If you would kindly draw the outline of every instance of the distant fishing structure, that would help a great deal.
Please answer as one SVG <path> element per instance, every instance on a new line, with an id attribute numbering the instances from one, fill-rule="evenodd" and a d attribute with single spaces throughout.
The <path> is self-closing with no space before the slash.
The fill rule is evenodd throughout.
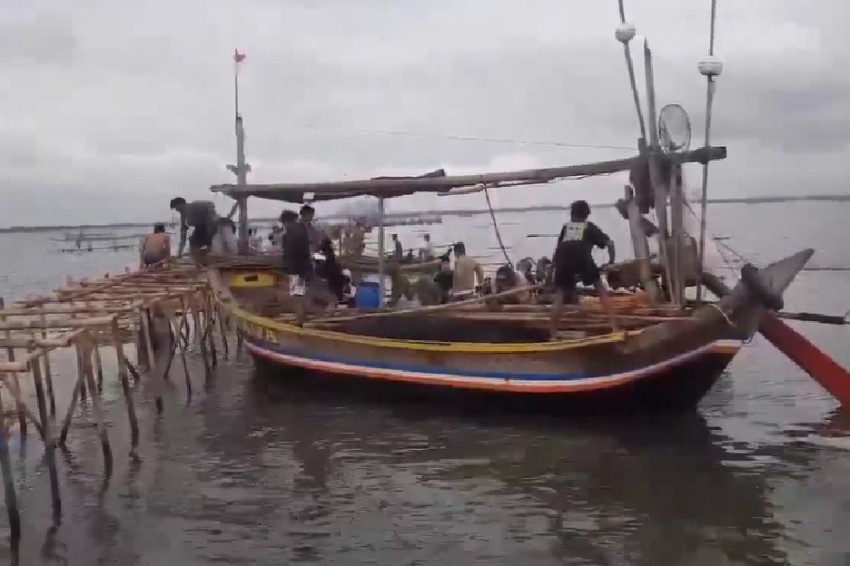
<path id="1" fill-rule="evenodd" d="M 50 238 L 51 242 L 62 244 L 55 250 L 59 253 L 69 253 L 73 254 L 99 252 L 122 251 L 138 249 L 141 242 L 145 237 L 147 233 L 120 234 L 109 232 L 88 232 L 81 230 L 77 232 L 66 232 L 63 238 Z"/>

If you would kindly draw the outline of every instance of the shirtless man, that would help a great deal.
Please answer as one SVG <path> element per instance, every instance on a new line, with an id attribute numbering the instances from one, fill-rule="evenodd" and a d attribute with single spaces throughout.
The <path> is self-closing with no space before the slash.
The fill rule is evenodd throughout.
<path id="1" fill-rule="evenodd" d="M 477 285 L 481 285 L 484 281 L 484 274 L 481 265 L 473 258 L 466 255 L 466 249 L 464 243 L 461 242 L 454 244 L 453 249 L 455 256 L 455 266 L 453 274 L 453 283 L 452 296 L 456 299 L 465 299 L 470 297 L 475 291 Z"/>
<path id="2" fill-rule="evenodd" d="M 171 243 L 169 234 L 166 232 L 164 223 L 154 224 L 153 233 L 149 234 L 144 238 L 140 247 L 140 268 L 149 267 L 166 262 L 171 256 Z"/>

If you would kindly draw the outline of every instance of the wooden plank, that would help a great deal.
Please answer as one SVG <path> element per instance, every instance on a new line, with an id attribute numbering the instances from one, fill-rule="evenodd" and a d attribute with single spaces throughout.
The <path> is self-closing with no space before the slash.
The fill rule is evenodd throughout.
<path id="1" fill-rule="evenodd" d="M 57 320 L 37 321 L 9 321 L 0 323 L 0 330 L 21 330 L 44 329 L 85 328 L 110 325 L 117 317 L 114 315 L 86 318 L 72 318 Z"/>
<path id="2" fill-rule="evenodd" d="M 624 171 L 628 171 L 643 161 L 644 157 L 637 156 L 629 158 L 585 164 L 471 175 L 409 178 L 381 178 L 334 182 L 306 183 L 251 184 L 240 185 L 228 184 L 213 185 L 210 191 L 223 193 L 233 196 L 250 196 L 280 200 L 301 201 L 304 193 L 314 193 L 316 200 L 324 200 L 362 195 L 369 195 L 387 198 L 420 192 L 444 192 L 456 188 L 480 185 L 496 186 L 502 183 L 546 183 L 555 179 L 609 174 Z M 726 147 L 707 147 L 675 154 L 681 163 L 704 162 L 726 158 Z"/>
<path id="3" fill-rule="evenodd" d="M 75 339 L 86 332 L 86 329 L 81 328 L 71 332 L 67 333 L 60 336 L 51 338 L 29 337 L 14 337 L 0 338 L 0 347 L 5 348 L 31 348 L 35 347 L 55 349 L 56 348 L 62 348 L 70 346 Z"/>

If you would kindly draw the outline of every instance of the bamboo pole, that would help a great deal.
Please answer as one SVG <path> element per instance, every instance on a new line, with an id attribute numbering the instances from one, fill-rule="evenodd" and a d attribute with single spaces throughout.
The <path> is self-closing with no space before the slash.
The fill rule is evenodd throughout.
<path id="1" fill-rule="evenodd" d="M 10 541 L 14 551 L 17 547 L 21 536 L 21 526 L 20 509 L 19 509 L 8 442 L 9 436 L 9 430 L 4 417 L 0 416 L 0 471 L 2 478 L 4 489 L 5 503 L 10 529 Z M 0 397 L 0 409 L 2 406 L 2 397 Z"/>
<path id="2" fill-rule="evenodd" d="M 314 192 L 325 197 L 345 198 L 362 194 L 371 194 L 375 196 L 391 197 L 418 192 L 444 192 L 451 189 L 482 184 L 489 186 L 515 182 L 536 182 L 542 184 L 556 179 L 610 174 L 630 170 L 643 159 L 639 156 L 629 158 L 577 165 L 459 176 L 375 179 L 335 182 L 311 183 L 251 184 L 242 187 L 231 184 L 213 185 L 210 190 L 235 196 L 243 194 L 261 198 L 275 198 L 274 194 Z M 681 162 L 703 162 L 726 158 L 726 147 L 705 147 L 679 153 Z"/>
<path id="3" fill-rule="evenodd" d="M 215 299 L 213 297 L 213 308 L 216 309 L 216 317 L 218 321 L 219 325 L 219 329 L 223 346 L 224 352 L 224 358 L 227 359 L 229 358 L 229 345 L 227 339 L 225 323 L 220 307 L 215 303 Z"/>
<path id="4" fill-rule="evenodd" d="M 668 228 L 667 208 L 668 194 L 668 184 L 661 177 L 659 158 L 660 147 L 658 139 L 657 116 L 652 55 L 647 40 L 644 40 L 645 77 L 646 84 L 650 143 L 647 153 L 650 182 L 653 190 L 659 232 L 657 236 L 660 259 L 664 269 L 669 296 L 675 301 L 674 285 L 669 252 L 667 248 Z"/>
<path id="5" fill-rule="evenodd" d="M 103 388 L 103 372 L 102 359 L 100 350 L 99 345 L 96 340 L 92 339 L 92 350 L 95 367 L 95 369 L 97 376 L 97 384 L 98 392 L 102 392 Z"/>
<path id="6" fill-rule="evenodd" d="M 25 407 L 18 395 L 16 398 L 16 406 L 18 414 L 19 432 L 22 439 L 25 439 L 27 435 L 27 420 L 21 408 Z M 15 362 L 15 356 L 14 347 L 9 346 L 6 348 L 7 354 L 7 358 L 9 362 Z M 0 296 L 0 323 L 4 323 L 6 319 L 2 312 L 5 306 L 5 299 Z M 11 378 L 16 388 L 20 391 L 20 382 L 17 372 L 11 372 Z M 11 332 L 7 329 L 4 334 L 7 341 L 11 339 Z"/>
<path id="7" fill-rule="evenodd" d="M 145 370 L 149 369 L 146 348 L 144 341 L 140 311 L 136 309 L 133 314 L 134 315 L 131 324 L 131 328 L 133 335 L 133 340 L 136 352 L 136 364 L 140 369 Z"/>
<path id="8" fill-rule="evenodd" d="M 2 380 L 2 383 L 11 394 L 15 400 L 20 412 L 19 417 L 19 423 L 21 415 L 25 421 L 28 420 L 36 429 L 36 431 L 43 440 L 44 437 L 38 417 L 32 412 L 26 404 L 21 393 L 20 387 L 13 382 Z"/>
<path id="9" fill-rule="evenodd" d="M 44 378 L 46 383 L 50 412 L 51 417 L 56 415 L 56 407 L 53 383 L 51 366 L 49 352 L 43 356 L 44 366 Z M 43 323 L 47 320 L 45 313 L 39 307 L 39 321 Z M 41 333 L 41 339 L 47 339 L 47 333 L 46 329 L 42 328 Z"/>
<path id="10" fill-rule="evenodd" d="M 110 478 L 113 470 L 113 457 L 106 427 L 104 422 L 103 413 L 92 369 L 90 363 L 88 366 L 83 368 L 83 376 L 87 383 L 89 389 L 92 393 L 91 397 L 93 414 L 98 431 L 101 443 L 104 460 L 104 474 L 106 478 Z"/>
<path id="11" fill-rule="evenodd" d="M 69 431 L 78 402 L 81 396 L 81 392 L 83 385 L 83 380 L 81 374 L 75 383 L 72 393 L 68 408 L 67 408 L 58 440 L 60 446 L 65 447 Z"/>
<path id="12" fill-rule="evenodd" d="M 202 341 L 206 342 L 210 354 L 211 366 L 213 368 L 217 367 L 217 351 L 214 338 L 215 322 L 213 319 L 213 313 L 211 299 L 209 293 L 202 293 L 202 302 L 203 310 L 200 314 L 203 321 L 203 334 Z"/>
<path id="13" fill-rule="evenodd" d="M 649 250 L 647 240 L 641 224 L 641 217 L 635 197 L 634 193 L 631 187 L 627 186 L 625 189 L 625 199 L 627 208 L 629 225 L 635 256 L 638 261 L 640 268 L 640 278 L 648 299 L 653 304 L 658 302 L 659 294 L 658 289 L 652 274 L 652 270 L 649 258 Z"/>
<path id="14" fill-rule="evenodd" d="M 110 316 L 94 317 L 82 319 L 72 319 L 36 321 L 8 321 L 0 323 L 0 330 L 26 330 L 84 328 L 90 328 L 100 326 L 109 326 L 116 318 L 115 314 Z"/>
<path id="15" fill-rule="evenodd" d="M 148 369 L 152 368 L 151 360 L 154 358 L 154 350 L 151 338 L 151 331 L 150 309 L 148 308 L 140 311 L 141 328 L 143 336 L 145 348 L 148 353 Z"/>
<path id="16" fill-rule="evenodd" d="M 46 464 L 48 469 L 54 523 L 60 522 L 62 507 L 55 453 L 56 443 L 51 430 L 51 422 L 48 416 L 47 403 L 45 397 L 44 385 L 42 377 L 40 360 L 36 358 L 31 365 L 31 369 L 35 386 L 39 416 L 44 438 Z"/>
<path id="17" fill-rule="evenodd" d="M 126 369 L 127 360 L 124 354 L 123 347 L 119 337 L 119 328 L 116 320 L 112 319 L 112 326 L 113 344 L 115 348 L 118 365 L 118 371 L 122 389 L 124 396 L 131 429 L 131 455 L 135 455 L 139 440 L 139 427 L 132 394 Z"/>
<path id="18" fill-rule="evenodd" d="M 193 321 L 194 329 L 204 367 L 205 377 L 205 384 L 209 385 L 212 374 L 204 334 L 200 326 L 200 321 L 198 311 L 193 304 L 191 313 Z"/>
<path id="19" fill-rule="evenodd" d="M 187 390 L 187 400 L 191 399 L 192 392 L 191 379 L 186 356 L 186 352 L 188 345 L 188 339 L 186 339 L 180 347 L 180 352 L 182 364 L 184 370 L 185 382 Z M 176 336 L 176 340 L 180 338 L 184 330 L 188 328 L 189 322 L 185 301 L 183 301 L 182 304 L 183 308 L 180 321 L 178 328 L 178 335 Z"/>
<path id="20" fill-rule="evenodd" d="M 83 354 L 82 349 L 78 342 L 75 346 L 75 350 L 77 362 L 77 371 L 78 381 L 80 384 L 80 400 L 83 404 L 87 401 L 88 389 L 87 383 L 84 377 Z M 96 391 L 91 391 L 92 397 L 96 396 Z"/>

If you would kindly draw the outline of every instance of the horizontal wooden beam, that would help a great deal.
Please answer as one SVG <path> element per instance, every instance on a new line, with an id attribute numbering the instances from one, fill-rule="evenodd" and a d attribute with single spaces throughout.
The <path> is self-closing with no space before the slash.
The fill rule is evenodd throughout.
<path id="1" fill-rule="evenodd" d="M 233 197 L 248 196 L 294 202 L 301 202 L 306 194 L 311 193 L 315 201 L 355 197 L 365 195 L 388 198 L 423 192 L 443 192 L 465 187 L 482 186 L 498 186 L 504 184 L 543 184 L 560 179 L 610 174 L 630 170 L 644 162 L 647 157 L 638 155 L 629 158 L 585 164 L 469 175 L 433 177 L 381 178 L 334 182 L 302 183 L 253 184 L 243 185 L 225 184 L 212 186 L 210 191 L 223 193 Z M 681 163 L 697 162 L 702 163 L 726 158 L 727 152 L 726 147 L 705 147 L 699 149 L 671 154 L 672 158 Z"/>
<path id="2" fill-rule="evenodd" d="M 69 347 L 75 339 L 87 332 L 86 328 L 82 328 L 59 336 L 50 338 L 19 336 L 0 338 L 0 347 L 5 348 L 47 348 L 51 349 Z"/>
<path id="3" fill-rule="evenodd" d="M 0 310 L 0 317 L 15 317 L 49 315 L 69 315 L 99 313 L 118 314 L 131 312 L 144 304 L 140 301 L 136 301 L 131 304 L 123 306 L 92 305 L 82 306 L 70 306 L 65 308 L 49 307 L 12 308 Z"/>
<path id="4" fill-rule="evenodd" d="M 25 330 L 48 329 L 87 328 L 110 325 L 116 319 L 116 315 L 108 315 L 99 317 L 83 318 L 49 319 L 45 321 L 36 320 L 34 321 L 10 321 L 0 322 L 0 330 Z"/>

